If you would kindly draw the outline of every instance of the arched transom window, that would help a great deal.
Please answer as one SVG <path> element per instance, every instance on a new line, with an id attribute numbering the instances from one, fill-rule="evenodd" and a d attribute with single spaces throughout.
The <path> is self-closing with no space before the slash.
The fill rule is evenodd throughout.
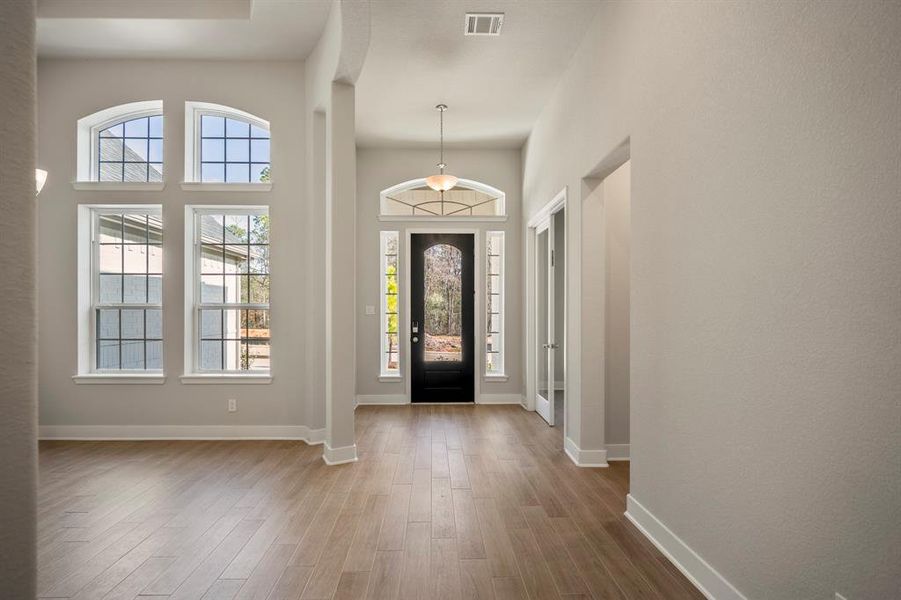
<path id="1" fill-rule="evenodd" d="M 187 106 L 186 137 L 186 181 L 198 183 L 239 184 L 267 184 L 271 182 L 270 135 L 269 122 L 243 111 L 224 106 L 206 103 L 188 102 Z"/>
<path id="2" fill-rule="evenodd" d="M 163 185 L 163 152 L 164 122 L 162 101 L 140 101 L 108 108 L 79 119 L 77 125 L 77 182 L 88 182 L 141 184 L 146 183 Z"/>
<path id="3" fill-rule="evenodd" d="M 459 218 L 491 219 L 505 216 L 505 196 L 502 191 L 482 183 L 461 179 L 453 189 L 443 192 L 438 192 L 428 187 L 423 179 L 417 179 L 394 186 L 383 191 L 380 200 L 380 217 L 384 219 L 396 219 L 401 220 L 410 218 L 421 219 L 454 217 Z"/>
<path id="4" fill-rule="evenodd" d="M 98 180 L 104 182 L 162 182 L 163 164 L 163 115 L 150 115 L 129 119 L 105 126 L 97 132 L 97 166 Z"/>

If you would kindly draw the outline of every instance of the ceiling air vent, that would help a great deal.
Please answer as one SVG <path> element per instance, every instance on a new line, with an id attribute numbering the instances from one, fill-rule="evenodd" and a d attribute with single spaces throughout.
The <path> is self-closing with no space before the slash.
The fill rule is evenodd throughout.
<path id="1" fill-rule="evenodd" d="M 465 35 L 470 36 L 499 36 L 502 28 L 504 13 L 467 13 L 465 17 Z"/>

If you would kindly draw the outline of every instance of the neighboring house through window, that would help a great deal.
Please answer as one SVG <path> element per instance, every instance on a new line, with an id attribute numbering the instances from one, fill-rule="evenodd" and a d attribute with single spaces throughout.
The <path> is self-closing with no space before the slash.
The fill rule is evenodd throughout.
<path id="1" fill-rule="evenodd" d="M 142 101 L 109 108 L 80 119 L 77 124 L 77 182 L 90 182 L 139 184 L 144 183 L 161 183 L 163 179 L 163 151 L 164 123 L 162 101 Z"/>
<path id="2" fill-rule="evenodd" d="M 80 334 L 79 373 L 163 372 L 162 293 L 163 260 L 162 251 L 163 226 L 160 206 L 83 206 L 79 207 L 79 234 L 82 238 L 79 243 L 79 330 Z"/>

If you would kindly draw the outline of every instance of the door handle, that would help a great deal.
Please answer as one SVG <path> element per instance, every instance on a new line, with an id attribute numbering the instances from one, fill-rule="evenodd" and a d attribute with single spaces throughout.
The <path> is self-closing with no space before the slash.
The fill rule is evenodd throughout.
<path id="1" fill-rule="evenodd" d="M 543 344 L 543 348 L 546 349 L 559 349 L 559 345 L 555 343 L 551 343 L 553 344 Z"/>

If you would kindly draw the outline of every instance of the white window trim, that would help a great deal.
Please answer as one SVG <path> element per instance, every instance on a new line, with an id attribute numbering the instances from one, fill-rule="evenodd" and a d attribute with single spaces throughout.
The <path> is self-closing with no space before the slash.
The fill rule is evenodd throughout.
<path id="1" fill-rule="evenodd" d="M 77 181 L 72 183 L 73 190 L 80 191 L 104 192 L 121 191 L 135 192 L 138 191 L 162 191 L 165 187 L 165 182 L 110 182 L 88 181 Z"/>
<path id="2" fill-rule="evenodd" d="M 184 310 L 184 372 L 180 377 L 181 383 L 188 384 L 261 383 L 267 384 L 272 382 L 271 366 L 269 372 L 255 371 L 250 372 L 234 371 L 203 371 L 199 369 L 199 322 L 197 315 L 200 308 L 194 301 L 199 297 L 200 280 L 197 276 L 200 272 L 200 255 L 196 245 L 200 243 L 197 235 L 198 217 L 204 214 L 270 214 L 269 206 L 251 205 L 186 205 L 185 210 L 185 234 L 184 269 L 185 273 L 184 288 L 185 293 Z M 269 305 L 238 305 L 234 308 L 256 307 L 271 310 L 271 297 Z"/>
<path id="3" fill-rule="evenodd" d="M 150 116 L 163 115 L 163 100 L 157 100 L 135 102 L 119 105 L 102 110 L 77 120 L 76 179 L 72 186 L 77 190 L 113 190 L 158 191 L 163 189 L 164 182 L 100 182 L 97 170 L 97 153 L 99 152 L 97 136 L 100 131 L 110 125 L 123 121 Z M 165 178 L 167 171 L 165 159 L 165 133 L 164 131 L 163 177 Z"/>
<path id="4" fill-rule="evenodd" d="M 267 192 L 272 190 L 272 181 L 266 182 L 244 183 L 201 182 L 200 169 L 199 150 L 201 141 L 200 136 L 201 132 L 200 123 L 202 115 L 211 115 L 234 118 L 245 120 L 258 127 L 264 128 L 271 133 L 270 122 L 245 111 L 222 105 L 212 103 L 193 101 L 185 101 L 185 112 L 184 180 L 181 186 L 184 191 L 241 192 Z"/>
<path id="5" fill-rule="evenodd" d="M 77 373 L 72 377 L 75 383 L 105 384 L 109 383 L 124 384 L 161 383 L 165 381 L 164 369 L 154 370 L 96 370 L 96 323 L 94 299 L 99 292 L 99 273 L 92 268 L 96 265 L 98 248 L 94 241 L 95 216 L 105 211 L 119 213 L 129 212 L 162 215 L 161 205 L 133 204 L 96 205 L 82 204 L 78 206 L 77 223 Z M 164 308 L 161 303 L 127 305 L 139 308 Z M 165 340 L 163 357 L 165 366 Z"/>
<path id="6" fill-rule="evenodd" d="M 379 254 L 380 268 L 380 323 L 379 327 L 380 335 L 380 368 L 379 381 L 396 381 L 404 379 L 401 370 L 401 339 L 400 335 L 401 309 L 400 261 L 401 252 L 400 239 L 400 231 L 385 230 L 380 232 L 380 250 Z M 398 344 L 397 350 L 398 362 L 397 370 L 388 370 L 387 323 L 387 292 L 386 269 L 387 264 L 385 259 L 388 238 L 395 236 L 397 250 L 396 263 L 397 263 L 396 278 L 398 286 L 397 300 Z"/>
<path id="7" fill-rule="evenodd" d="M 148 384 L 164 384 L 166 380 L 166 376 L 161 373 L 157 374 L 139 374 L 131 372 L 127 372 L 122 374 L 102 373 L 92 373 L 76 375 L 72 377 L 73 381 L 77 384 L 110 384 L 125 385 Z"/>
<path id="8" fill-rule="evenodd" d="M 182 384 L 205 384 L 212 385 L 235 384 L 269 384 L 273 381 L 271 375 L 257 373 L 239 374 L 231 372 L 220 373 L 222 374 L 212 373 L 185 374 L 179 377 Z"/>
<path id="9" fill-rule="evenodd" d="M 506 264 L 507 258 L 505 232 L 498 230 L 486 232 L 485 251 L 485 310 L 486 326 L 490 319 L 489 308 L 488 286 L 487 282 L 490 271 L 490 260 L 488 256 L 488 241 L 493 236 L 499 238 L 500 244 L 499 300 L 500 304 L 498 333 L 500 342 L 500 347 L 498 355 L 500 359 L 500 371 L 488 372 L 487 361 L 487 350 L 488 332 L 486 327 L 483 340 L 483 353 L 485 380 L 507 381 L 506 368 L 505 343 L 506 291 Z"/>
<path id="10" fill-rule="evenodd" d="M 495 196 L 497 200 L 497 208 L 498 214 L 481 216 L 455 215 L 448 216 L 438 215 L 386 215 L 386 204 L 387 196 L 410 189 L 420 188 L 426 186 L 426 178 L 419 178 L 400 183 L 384 190 L 380 193 L 379 214 L 378 221 L 393 222 L 487 222 L 503 222 L 507 220 L 505 193 L 498 189 L 477 181 L 465 179 L 458 179 L 459 186 Z"/>

